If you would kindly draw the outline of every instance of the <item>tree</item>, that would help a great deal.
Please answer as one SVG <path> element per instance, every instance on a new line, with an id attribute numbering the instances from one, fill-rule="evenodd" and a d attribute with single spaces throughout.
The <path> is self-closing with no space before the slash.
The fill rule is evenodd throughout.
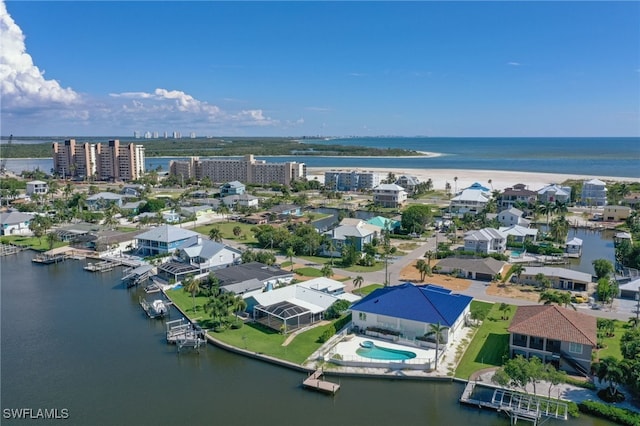
<path id="1" fill-rule="evenodd" d="M 218 242 L 222 242 L 222 231 L 217 227 L 213 227 L 209 232 L 209 238 L 213 241 Z"/>
<path id="2" fill-rule="evenodd" d="M 286 256 L 288 257 L 291 264 L 291 271 L 295 270 L 294 269 L 293 257 L 295 253 L 294 252 L 293 248 L 289 247 L 286 250 Z"/>
<path id="3" fill-rule="evenodd" d="M 364 281 L 364 278 L 361 276 L 356 276 L 353 281 L 354 288 L 360 288 L 362 285 Z"/>
<path id="4" fill-rule="evenodd" d="M 191 276 L 187 276 L 187 277 L 183 279 L 182 283 L 184 290 L 192 295 L 193 307 L 193 311 L 196 311 L 195 299 L 195 295 L 201 291 L 200 282 L 199 280 L 195 279 Z"/>
<path id="5" fill-rule="evenodd" d="M 515 275 L 518 282 L 520 281 L 520 278 L 525 269 L 525 267 L 520 263 L 515 263 L 510 269 L 510 271 L 511 275 Z"/>
<path id="6" fill-rule="evenodd" d="M 617 294 L 617 287 L 616 283 L 608 278 L 602 278 L 597 281 L 596 290 L 596 294 L 599 300 L 604 303 L 613 303 L 613 299 Z"/>
<path id="7" fill-rule="evenodd" d="M 437 371 L 438 365 L 439 353 L 439 349 L 440 343 L 444 343 L 444 339 L 442 335 L 444 331 L 448 330 L 448 327 L 442 326 L 439 322 L 436 324 L 429 324 L 429 330 L 426 334 L 425 337 L 433 336 L 436 346 L 435 368 Z"/>
<path id="8" fill-rule="evenodd" d="M 51 232 L 47 234 L 46 238 L 48 245 L 49 250 L 51 250 L 55 244 L 56 242 L 60 241 L 60 239 L 57 233 L 53 232 Z"/>
<path id="9" fill-rule="evenodd" d="M 322 268 L 321 270 L 322 276 L 328 278 L 332 276 L 333 275 L 333 271 L 331 265 L 329 264 L 325 264 Z"/>
<path id="10" fill-rule="evenodd" d="M 337 300 L 327 309 L 323 315 L 325 319 L 333 319 L 338 318 L 350 307 L 350 302 L 343 300 Z"/>
<path id="11" fill-rule="evenodd" d="M 499 310 L 501 313 L 501 319 L 509 319 L 509 315 L 511 308 L 507 303 L 501 303 L 499 306 Z"/>
<path id="12" fill-rule="evenodd" d="M 401 222 L 403 229 L 404 229 L 410 232 L 420 233 L 424 232 L 425 227 L 432 219 L 432 211 L 429 205 L 415 204 L 406 208 L 402 213 Z"/>
<path id="13" fill-rule="evenodd" d="M 609 260 L 605 259 L 597 259 L 592 261 L 592 263 L 597 280 L 599 280 L 603 278 L 607 278 L 613 273 L 614 269 L 612 264 Z"/>
<path id="14" fill-rule="evenodd" d="M 600 361 L 596 366 L 596 375 L 601 382 L 608 382 L 608 394 L 612 399 L 618 392 L 618 388 L 621 383 L 624 383 L 624 373 L 620 363 L 616 358 L 609 356 Z"/>
<path id="15" fill-rule="evenodd" d="M 551 287 L 551 282 L 548 277 L 541 273 L 537 273 L 539 274 L 536 274 L 535 279 L 542 288 L 547 289 Z"/>
<path id="16" fill-rule="evenodd" d="M 564 243 L 568 234 L 569 228 L 569 224 L 564 216 L 559 216 L 552 221 L 549 226 L 549 230 L 554 241 L 558 243 Z"/>
<path id="17" fill-rule="evenodd" d="M 424 268 L 424 267 L 426 264 L 426 262 L 422 259 L 418 259 L 415 265 L 415 268 L 419 271 L 420 275 L 420 281 L 423 282 L 425 277 Z"/>
<path id="18" fill-rule="evenodd" d="M 233 235 L 237 238 L 242 234 L 242 228 L 239 226 L 234 226 L 232 230 Z"/>

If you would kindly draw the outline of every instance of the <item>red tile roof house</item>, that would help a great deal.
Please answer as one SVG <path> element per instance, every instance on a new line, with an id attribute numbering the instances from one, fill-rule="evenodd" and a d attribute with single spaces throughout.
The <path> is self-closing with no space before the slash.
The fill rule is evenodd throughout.
<path id="1" fill-rule="evenodd" d="M 556 368 L 571 373 L 578 373 L 588 376 L 591 369 L 591 358 L 592 350 L 597 346 L 597 326 L 595 317 L 555 305 L 519 306 L 508 330 L 510 334 L 510 356 L 522 355 L 526 358 L 537 356 L 545 362 L 553 364 Z"/>

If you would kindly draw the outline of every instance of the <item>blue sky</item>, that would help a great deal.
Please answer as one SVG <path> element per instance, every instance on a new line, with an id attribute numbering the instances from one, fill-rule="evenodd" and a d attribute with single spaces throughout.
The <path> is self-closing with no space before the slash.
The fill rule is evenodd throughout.
<path id="1" fill-rule="evenodd" d="M 358 135 L 501 136 L 639 136 L 640 126 L 640 2 L 242 2 L 54 2 L 9 1 L 0 3 L 1 56 L 0 73 L 2 134 L 90 136 L 179 131 L 183 134 L 242 136 Z"/>

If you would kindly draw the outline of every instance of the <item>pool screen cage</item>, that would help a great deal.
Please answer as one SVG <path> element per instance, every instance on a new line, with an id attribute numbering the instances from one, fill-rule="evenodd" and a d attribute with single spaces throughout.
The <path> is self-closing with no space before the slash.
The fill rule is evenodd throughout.
<path id="1" fill-rule="evenodd" d="M 286 301 L 267 306 L 258 305 L 254 307 L 254 320 L 270 328 L 287 333 L 311 324 L 323 318 L 321 313 L 314 314 L 307 309 Z"/>

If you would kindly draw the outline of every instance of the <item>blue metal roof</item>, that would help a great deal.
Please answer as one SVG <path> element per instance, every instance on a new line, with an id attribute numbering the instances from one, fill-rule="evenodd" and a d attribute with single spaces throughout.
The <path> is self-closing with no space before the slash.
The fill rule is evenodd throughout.
<path id="1" fill-rule="evenodd" d="M 459 294 L 452 294 L 450 290 L 438 286 L 430 285 L 419 286 L 409 283 L 404 283 L 399 285 L 378 289 L 352 306 L 351 310 L 434 324 L 451 327 L 471 302 L 472 297 Z"/>

